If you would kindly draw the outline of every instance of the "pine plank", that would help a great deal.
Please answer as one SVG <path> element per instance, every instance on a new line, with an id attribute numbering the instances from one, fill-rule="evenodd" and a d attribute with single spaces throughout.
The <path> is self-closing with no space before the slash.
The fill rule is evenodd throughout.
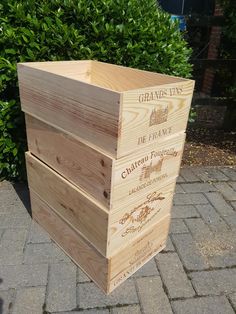
<path id="1" fill-rule="evenodd" d="M 40 199 L 38 195 L 31 190 L 31 203 L 33 216 L 36 221 L 48 232 L 51 237 L 64 251 L 101 289 L 108 294 L 129 277 L 161 250 L 165 247 L 169 227 L 170 219 L 169 215 L 165 217 L 153 227 L 149 228 L 147 232 L 134 241 L 134 242 L 118 252 L 110 258 L 104 257 L 78 233 L 61 218 L 53 209 Z"/>

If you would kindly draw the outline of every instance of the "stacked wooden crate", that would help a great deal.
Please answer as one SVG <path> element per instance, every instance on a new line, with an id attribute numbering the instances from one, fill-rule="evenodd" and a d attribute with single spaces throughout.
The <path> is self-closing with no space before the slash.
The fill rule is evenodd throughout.
<path id="1" fill-rule="evenodd" d="M 65 61 L 18 64 L 18 72 L 22 109 L 25 113 L 29 152 L 26 153 L 27 169 L 33 218 L 45 229 L 58 244 L 87 274 L 104 292 L 109 293 L 157 253 L 165 247 L 168 233 L 173 195 L 180 165 L 185 137 L 185 132 L 194 84 L 194 81 L 93 61 Z"/>

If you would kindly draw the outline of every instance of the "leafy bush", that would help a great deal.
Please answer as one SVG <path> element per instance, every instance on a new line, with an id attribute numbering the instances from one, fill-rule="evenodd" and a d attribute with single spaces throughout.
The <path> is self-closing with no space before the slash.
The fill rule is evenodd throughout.
<path id="1" fill-rule="evenodd" d="M 16 62 L 80 59 L 95 59 L 116 64 L 185 77 L 189 77 L 191 70 L 191 66 L 188 62 L 191 52 L 174 23 L 170 21 L 169 15 L 157 8 L 156 0 L 44 0 L 40 1 L 30 0 L 2 0 L 0 6 L 0 73 L 1 77 L 0 82 L 1 95 L 0 112 L 1 135 L 0 150 L 0 176 L 7 178 L 21 178 L 22 168 L 23 163 L 22 158 L 25 148 L 24 121 L 19 109 L 19 100 L 16 67 Z"/>

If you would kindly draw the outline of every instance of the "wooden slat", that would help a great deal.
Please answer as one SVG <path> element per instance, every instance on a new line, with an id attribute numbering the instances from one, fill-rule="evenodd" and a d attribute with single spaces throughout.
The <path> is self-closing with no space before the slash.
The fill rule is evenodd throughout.
<path id="1" fill-rule="evenodd" d="M 174 135 L 185 132 L 194 84 L 194 81 L 175 77 L 93 61 L 63 62 L 26 63 L 18 65 L 18 72 L 21 102 L 23 111 L 49 124 L 80 138 L 85 143 L 100 151 L 104 152 L 115 159 L 120 158 L 147 146 L 152 143 L 157 143 Z M 154 110 L 157 119 L 152 119 Z"/>
<path id="2" fill-rule="evenodd" d="M 113 90 L 119 92 L 123 92 L 131 90 L 136 90 L 140 88 L 145 88 L 147 87 L 167 84 L 180 83 L 187 81 L 186 79 L 163 74 L 148 71 L 140 70 L 122 66 L 119 66 L 107 63 L 93 61 L 91 69 L 91 83 L 108 88 L 108 89 Z"/>
<path id="3" fill-rule="evenodd" d="M 81 233 L 102 252 L 106 252 L 106 246 L 108 223 L 108 216 L 105 210 L 101 208 L 93 202 L 92 202 L 83 194 L 74 187 L 74 186 L 64 179 L 51 169 L 28 153 L 26 153 L 27 171 L 29 187 L 34 191 L 47 203 L 56 210 L 59 214 L 70 222 Z"/>
<path id="4" fill-rule="evenodd" d="M 162 141 L 167 139 L 174 135 L 184 132 L 186 128 L 192 97 L 194 85 L 193 81 L 190 80 L 186 82 L 174 83 L 169 85 L 157 86 L 144 89 L 129 91 L 123 94 L 121 115 L 120 136 L 118 140 L 118 158 L 122 156 L 130 154 L 134 150 L 146 148 L 150 144 L 154 143 L 158 144 Z M 156 117 L 156 121 L 152 121 L 152 117 Z"/>
<path id="5" fill-rule="evenodd" d="M 117 145 L 118 119 L 119 111 L 119 106 L 120 94 L 98 87 L 92 86 L 86 83 L 30 67 L 21 63 L 18 67 L 20 94 L 22 110 L 52 125 L 58 126 L 67 131 L 78 136 L 82 139 L 89 142 L 96 147 L 98 146 L 113 155 L 116 155 Z"/>
<path id="6" fill-rule="evenodd" d="M 45 202 L 60 216 L 79 233 L 85 238 L 102 254 L 107 257 L 114 255 L 114 253 L 133 241 L 149 228 L 170 213 L 175 185 L 175 178 L 169 178 L 169 183 L 161 188 L 156 184 L 144 194 L 136 196 L 135 201 L 129 204 L 125 204 L 115 211 L 109 213 L 81 191 L 42 162 L 29 153 L 26 154 L 27 169 L 29 188 L 41 198 Z"/>
<path id="7" fill-rule="evenodd" d="M 124 205 L 121 209 L 111 213 L 109 216 L 108 239 L 107 252 L 107 256 L 112 256 L 117 251 L 129 243 L 131 243 L 152 226 L 155 225 L 166 216 L 171 213 L 172 204 L 175 187 L 175 181 L 172 177 L 172 182 L 158 189 L 158 184 L 156 184 L 154 189 L 149 190 L 146 194 L 140 197 L 139 194 L 133 203 L 128 206 Z"/>
<path id="8" fill-rule="evenodd" d="M 103 205 L 109 208 L 110 202 L 111 179 L 112 171 L 112 159 L 107 156 L 76 139 L 64 132 L 28 115 L 26 115 L 26 123 L 28 146 L 29 149 L 32 153 L 69 180 L 78 186 L 84 191 L 93 197 Z"/>
<path id="9" fill-rule="evenodd" d="M 165 247 L 170 221 L 170 216 L 167 216 L 137 239 L 132 244 L 127 246 L 112 257 L 108 259 L 104 257 L 79 234 L 71 227 L 59 216 L 55 213 L 53 209 L 40 199 L 37 194 L 31 191 L 31 202 L 33 217 L 49 234 L 52 238 L 85 273 L 106 293 L 109 293 L 129 277 L 161 250 Z"/>
<path id="10" fill-rule="evenodd" d="M 105 292 L 107 291 L 107 282 L 108 264 L 108 260 L 105 258 L 96 250 L 83 238 L 77 233 L 76 233 L 74 229 L 69 227 L 64 220 L 63 220 L 44 202 L 38 197 L 38 195 L 31 190 L 30 193 L 33 218 L 45 229 L 56 243 L 58 243 L 69 256 L 75 262 L 80 266 L 85 273 L 89 275 L 96 284 Z"/>
<path id="11" fill-rule="evenodd" d="M 113 159 L 83 143 L 75 138 L 30 116 L 26 115 L 26 120 L 28 144 L 29 149 L 32 153 L 86 193 L 100 204 L 110 210 L 116 210 L 125 204 L 136 203 L 137 195 L 145 197 L 145 194 L 156 186 L 162 187 L 167 183 L 170 178 L 175 178 L 178 174 L 184 142 L 185 134 L 181 134 L 164 141 L 157 146 L 155 143 L 148 146 L 146 150 L 140 150 L 136 153 L 126 157 L 117 160 Z"/>
<path id="12" fill-rule="evenodd" d="M 165 247 L 169 229 L 170 221 L 170 216 L 166 216 L 154 226 L 150 228 L 146 232 L 130 245 L 125 249 L 118 252 L 110 261 L 108 276 L 109 284 L 109 293 L 113 290 L 141 267 Z"/>
<path id="13" fill-rule="evenodd" d="M 158 144 L 151 144 L 147 147 L 138 151 L 134 154 L 119 159 L 114 163 L 113 170 L 111 197 L 111 203 L 110 208 L 115 210 L 120 207 L 125 203 L 130 203 L 134 202 L 138 195 L 143 195 L 152 189 L 153 186 L 160 187 L 164 186 L 170 178 L 174 178 L 178 176 L 181 160 L 184 144 L 185 134 L 180 134 Z"/>

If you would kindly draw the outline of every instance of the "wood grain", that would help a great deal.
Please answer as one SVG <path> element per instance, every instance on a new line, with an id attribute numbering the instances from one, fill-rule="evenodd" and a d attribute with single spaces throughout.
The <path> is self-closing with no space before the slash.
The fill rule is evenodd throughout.
<path id="1" fill-rule="evenodd" d="M 111 180 L 112 172 L 112 166 L 113 160 L 104 154 L 84 144 L 76 138 L 64 132 L 26 114 L 26 124 L 28 147 L 31 152 L 40 159 L 58 172 L 67 179 L 82 189 L 86 193 L 87 193 L 97 201 L 109 209 L 110 201 Z"/>
<path id="2" fill-rule="evenodd" d="M 171 182 L 161 188 L 156 185 L 142 196 L 137 196 L 135 201 L 129 205 L 124 205 L 121 209 L 111 213 L 109 216 L 108 229 L 107 256 L 111 256 L 130 243 L 132 243 L 152 226 L 155 225 L 165 217 L 171 213 L 173 198 L 175 187 L 175 179 L 172 178 Z"/>
<path id="3" fill-rule="evenodd" d="M 45 165 L 30 154 L 26 153 L 27 172 L 29 187 L 35 192 L 47 203 L 56 210 L 58 214 L 59 214 L 72 224 L 83 236 L 96 246 L 98 250 L 104 253 L 106 252 L 106 247 L 108 224 L 108 215 L 105 210 L 101 208 L 96 204 L 88 199 L 84 194 L 58 174 Z"/>
<path id="4" fill-rule="evenodd" d="M 167 215 L 160 221 L 154 226 L 150 228 L 124 250 L 122 250 L 111 258 L 110 263 L 110 269 L 108 273 L 110 286 L 109 287 L 110 292 L 135 272 L 165 247 L 169 229 L 170 221 L 170 217 L 171 216 Z"/>
<path id="5" fill-rule="evenodd" d="M 186 81 L 188 82 L 175 83 L 159 86 L 150 87 L 145 89 L 126 91 L 123 95 L 122 101 L 121 120 L 122 122 L 120 126 L 118 142 L 118 158 L 129 154 L 135 150 L 140 149 L 145 149 L 149 144 L 156 143 L 158 144 L 176 134 L 185 132 L 191 103 L 194 85 L 194 81 Z M 167 110 L 167 113 L 163 120 L 157 121 L 150 125 L 153 110 L 157 112 L 157 117 L 162 115 L 164 110 Z"/>
<path id="6" fill-rule="evenodd" d="M 28 144 L 29 150 L 36 156 L 78 187 L 89 196 L 108 210 L 116 210 L 128 204 L 135 203 L 137 196 L 144 195 L 155 187 L 162 187 L 168 182 L 170 178 L 174 178 L 178 175 L 185 135 L 181 134 L 170 139 L 158 144 L 151 144 L 144 150 L 142 149 L 135 153 L 117 160 L 110 157 L 84 144 L 78 139 L 31 116 L 26 115 L 26 120 Z"/>
<path id="7" fill-rule="evenodd" d="M 83 238 L 72 228 L 62 219 L 54 212 L 52 208 L 48 206 L 45 202 L 41 200 L 39 196 L 34 192 L 30 190 L 31 205 L 33 217 L 49 234 L 54 241 L 60 245 L 63 249 L 92 280 L 105 292 L 107 291 L 108 260 L 105 258 L 96 250 Z"/>
<path id="8" fill-rule="evenodd" d="M 38 195 L 32 191 L 30 191 L 33 218 L 47 231 L 52 238 L 66 253 L 103 291 L 108 294 L 121 284 L 125 280 L 129 277 L 161 250 L 165 247 L 169 227 L 170 219 L 169 215 L 165 217 L 153 227 L 149 229 L 131 244 L 126 247 L 110 258 L 104 257 L 67 223 L 58 215 L 54 211 L 53 209 L 40 199 Z"/>
<path id="9" fill-rule="evenodd" d="M 22 110 L 52 125 L 57 126 L 75 135 L 97 147 L 99 147 L 103 150 L 108 151 L 111 155 L 115 155 L 117 148 L 117 140 L 119 108 L 118 104 L 120 97 L 117 93 L 94 86 L 91 90 L 91 85 L 81 81 L 72 79 L 21 64 L 18 68 L 19 85 Z"/>
<path id="10" fill-rule="evenodd" d="M 152 141 L 158 143 L 174 135 L 185 132 L 194 85 L 193 81 L 170 76 L 93 61 L 69 61 L 64 63 L 59 62 L 26 63 L 18 64 L 18 73 L 22 110 L 27 113 L 49 124 L 78 137 L 85 143 L 103 152 L 116 159 L 127 155 L 149 145 Z M 153 110 L 156 111 L 157 120 L 150 123 Z M 167 110 L 166 119 L 161 119 L 163 109 Z"/>
<path id="11" fill-rule="evenodd" d="M 168 184 L 160 188 L 155 184 L 146 194 L 137 196 L 134 202 L 119 207 L 116 211 L 108 212 L 92 199 L 88 197 L 79 189 L 42 162 L 29 153 L 26 153 L 26 159 L 29 188 L 35 193 L 69 224 L 73 225 L 74 229 L 86 239 L 104 256 L 109 257 L 113 255 L 119 250 L 126 246 L 133 241 L 149 228 L 158 222 L 166 215 L 170 214 L 175 186 L 175 178 L 170 178 Z"/>
<path id="12" fill-rule="evenodd" d="M 113 164 L 111 198 L 110 208 L 115 210 L 123 204 L 135 202 L 137 195 L 144 195 L 154 187 L 152 186 L 161 187 L 163 186 L 168 182 L 170 178 L 174 178 L 178 176 L 185 139 L 185 134 L 180 134 L 158 144 L 154 143 L 145 148 L 138 151 L 134 154 L 119 159 Z"/>

